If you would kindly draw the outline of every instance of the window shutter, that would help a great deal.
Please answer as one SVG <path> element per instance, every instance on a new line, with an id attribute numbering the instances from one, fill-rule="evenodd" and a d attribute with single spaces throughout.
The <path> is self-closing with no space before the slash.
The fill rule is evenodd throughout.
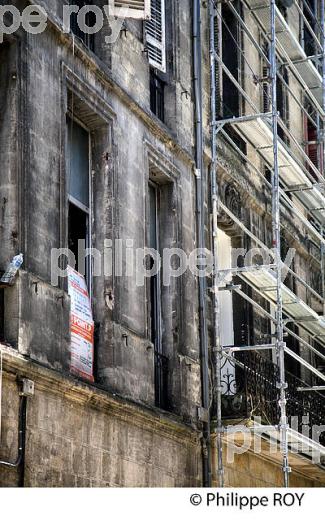
<path id="1" fill-rule="evenodd" d="M 151 16 L 150 20 L 146 22 L 145 26 L 146 38 L 146 46 L 147 44 L 149 62 L 152 66 L 161 71 L 166 73 L 166 55 L 165 12 L 165 0 L 151 0 Z"/>
<path id="2" fill-rule="evenodd" d="M 216 96 L 216 115 L 217 119 L 222 118 L 223 114 L 223 74 L 222 67 L 219 61 L 215 59 L 215 74 Z M 222 59 L 222 33 L 221 10 L 219 5 L 217 8 L 219 12 L 220 16 L 215 14 L 214 19 L 214 35 L 215 51 L 218 57 L 218 58 Z"/>
<path id="3" fill-rule="evenodd" d="M 150 12 L 151 0 L 109 0 L 109 7 L 111 16 L 123 18 L 130 18 L 141 19 L 146 20 L 150 18 Z"/>
<path id="4" fill-rule="evenodd" d="M 261 61 L 261 68 L 262 76 L 261 74 L 262 97 L 262 109 L 264 113 L 269 112 L 271 105 L 271 84 L 269 80 L 270 74 L 269 66 L 264 58 L 262 56 Z M 262 35 L 261 40 L 261 45 L 264 53 L 266 57 L 269 57 L 269 46 L 267 42 Z"/>

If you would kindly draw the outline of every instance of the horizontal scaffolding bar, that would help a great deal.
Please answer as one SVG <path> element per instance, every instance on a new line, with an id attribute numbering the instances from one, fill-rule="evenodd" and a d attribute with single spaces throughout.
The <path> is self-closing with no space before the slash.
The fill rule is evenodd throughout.
<path id="1" fill-rule="evenodd" d="M 223 347 L 224 352 L 225 351 L 234 352 L 247 351 L 262 350 L 266 350 L 275 348 L 277 346 L 274 344 L 260 344 L 262 345 L 244 346 L 227 346 Z"/>
<path id="2" fill-rule="evenodd" d="M 311 387 L 299 387 L 298 386 L 297 391 L 303 392 L 316 391 L 325 391 L 325 386 L 315 386 Z"/>
<path id="3" fill-rule="evenodd" d="M 244 122 L 251 121 L 255 119 L 262 118 L 270 119 L 272 117 L 272 113 L 268 112 L 269 113 L 260 113 L 252 114 L 244 116 L 233 117 L 220 120 L 218 120 L 212 123 L 213 126 L 223 125 L 228 123 L 231 124 Z"/>
<path id="4" fill-rule="evenodd" d="M 224 428 L 224 432 L 226 436 L 228 433 L 234 433 L 238 432 L 239 433 L 243 431 L 243 427 L 245 430 L 249 429 L 250 431 L 257 432 L 263 432 L 274 431 L 279 429 L 279 425 L 259 425 L 257 424 L 249 427 L 244 424 L 240 424 L 242 425 L 227 426 Z"/>
<path id="5" fill-rule="evenodd" d="M 234 274 L 238 273 L 255 271 L 268 270 L 274 269 L 277 267 L 276 264 L 260 264 L 262 265 L 256 264 L 257 265 L 230 268 L 218 270 L 219 275 L 220 274 Z"/>

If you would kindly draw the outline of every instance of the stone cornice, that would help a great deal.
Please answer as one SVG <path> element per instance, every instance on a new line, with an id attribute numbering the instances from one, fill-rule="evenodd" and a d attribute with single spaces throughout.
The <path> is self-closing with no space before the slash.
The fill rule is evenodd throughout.
<path id="1" fill-rule="evenodd" d="M 124 422 L 133 424 L 150 432 L 155 432 L 159 434 L 185 444 L 191 444 L 195 447 L 199 447 L 200 441 L 200 432 L 192 427 L 184 425 L 177 417 L 154 408 L 133 402 L 104 390 L 96 386 L 81 381 L 67 374 L 62 374 L 54 370 L 47 368 L 20 354 L 10 346 L 0 344 L 0 351 L 2 355 L 3 369 L 5 376 L 10 378 L 25 377 L 34 381 L 35 385 L 35 390 L 62 397 L 84 406 L 90 406 Z"/>

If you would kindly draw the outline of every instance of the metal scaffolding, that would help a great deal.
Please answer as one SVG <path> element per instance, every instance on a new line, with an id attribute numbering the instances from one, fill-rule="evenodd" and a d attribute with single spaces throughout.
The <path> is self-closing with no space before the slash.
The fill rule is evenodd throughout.
<path id="1" fill-rule="evenodd" d="M 277 354 L 279 424 L 270 427 L 278 430 L 283 458 L 283 482 L 286 488 L 289 484 L 289 459 L 288 436 L 292 436 L 287 417 L 286 355 L 291 357 L 320 380 L 325 382 L 325 375 L 303 356 L 287 348 L 284 335 L 291 336 L 314 357 L 325 359 L 325 352 L 315 347 L 315 342 L 325 350 L 325 233 L 325 181 L 324 177 L 325 125 L 325 55 L 324 0 L 316 3 L 316 12 L 307 0 L 295 0 L 288 2 L 257 0 L 217 1 L 209 0 L 211 155 L 210 180 L 212 212 L 212 241 L 215 264 L 212 280 L 214 339 L 212 349 L 213 394 L 216 411 L 215 430 L 217 445 L 217 479 L 220 486 L 224 485 L 222 444 L 226 429 L 223 424 L 221 366 L 224 358 L 233 359 L 232 352 L 245 351 L 272 350 Z M 223 203 L 219 192 L 218 171 L 227 167 L 219 157 L 220 142 L 227 145 L 244 163 L 247 170 L 264 184 L 270 200 L 270 226 L 272 230 L 272 249 L 258 237 Z M 220 283 L 220 271 L 218 264 L 218 221 L 220 212 L 225 213 L 245 235 L 274 258 L 272 265 L 253 265 L 248 268 L 229 266 L 228 273 L 237 276 L 274 309 L 274 314 L 266 310 L 237 285 Z M 274 331 L 269 342 L 258 345 L 238 346 L 222 345 L 220 331 L 219 289 L 235 292 L 274 325 Z M 281 237 L 282 223 L 289 211 L 319 251 L 319 266 L 321 273 L 321 291 L 317 290 L 290 267 L 288 271 L 295 281 L 305 289 L 306 302 L 284 285 L 282 278 Z M 283 91 L 296 117 L 315 127 L 315 142 L 299 138 L 289 124 L 291 117 L 279 112 L 278 89 Z M 223 56 L 222 38 L 227 32 L 241 59 L 237 71 L 230 70 Z M 222 88 L 223 77 L 236 89 L 239 101 L 237 114 L 225 110 Z M 236 38 L 223 16 L 222 9 L 225 5 L 236 21 L 242 38 Z M 246 154 L 228 128 L 232 128 L 256 155 Z M 324 390 L 324 385 L 296 387 L 299 392 Z M 308 335 L 308 341 L 287 326 L 290 322 Z M 299 23 L 297 27 L 291 28 L 290 13 L 294 13 Z M 313 145 L 318 158 L 313 161 L 308 150 Z M 316 301 L 322 312 L 315 312 L 310 301 Z M 268 179 L 259 164 L 272 173 Z M 262 77 L 261 62 L 267 72 L 267 77 Z M 293 80 L 294 88 L 288 80 L 288 73 Z M 253 59 L 247 49 L 249 45 Z"/>

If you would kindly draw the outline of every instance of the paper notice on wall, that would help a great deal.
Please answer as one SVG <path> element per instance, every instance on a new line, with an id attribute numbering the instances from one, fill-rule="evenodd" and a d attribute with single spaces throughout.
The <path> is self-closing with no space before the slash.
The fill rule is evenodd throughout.
<path id="1" fill-rule="evenodd" d="M 70 317 L 71 339 L 71 356 L 70 371 L 75 374 L 87 380 L 94 381 L 93 373 L 94 357 L 94 325 L 90 300 L 86 283 L 84 277 L 72 268 L 68 266 L 68 292 L 71 299 L 71 312 Z"/>

